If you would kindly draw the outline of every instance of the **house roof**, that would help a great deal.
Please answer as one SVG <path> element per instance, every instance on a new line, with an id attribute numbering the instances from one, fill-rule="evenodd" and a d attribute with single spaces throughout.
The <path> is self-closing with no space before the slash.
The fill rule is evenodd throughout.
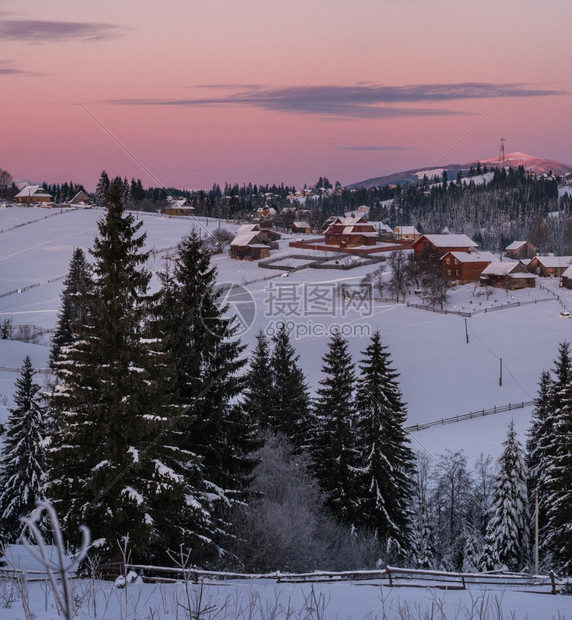
<path id="1" fill-rule="evenodd" d="M 534 274 L 524 273 L 511 273 L 519 266 L 519 261 L 497 261 L 495 260 L 484 269 L 481 275 L 486 276 L 486 275 L 505 276 L 511 275 L 517 277 L 525 277 L 534 276 Z"/>
<path id="2" fill-rule="evenodd" d="M 513 241 L 512 243 L 505 248 L 505 250 L 516 250 L 521 247 L 527 243 L 527 241 Z"/>
<path id="3" fill-rule="evenodd" d="M 484 262 L 491 263 L 496 261 L 496 256 L 490 252 L 486 251 L 478 252 L 459 252 L 453 251 L 443 255 L 445 256 L 450 255 L 457 259 L 460 263 L 467 263 Z"/>
<path id="4" fill-rule="evenodd" d="M 307 222 L 301 221 L 294 221 L 292 224 L 293 227 L 302 228 L 310 228 L 310 226 Z"/>
<path id="5" fill-rule="evenodd" d="M 564 267 L 572 264 L 572 256 L 537 256 L 536 259 L 541 265 L 547 268 L 555 268 Z"/>
<path id="6" fill-rule="evenodd" d="M 397 226 L 393 229 L 395 233 L 402 234 L 411 234 L 415 235 L 416 234 L 420 234 L 418 230 L 417 230 L 415 226 Z"/>
<path id="7" fill-rule="evenodd" d="M 458 247 L 464 247 L 473 248 L 478 247 L 478 244 L 472 240 L 465 234 L 428 234 L 422 236 L 414 242 L 414 245 L 420 243 L 422 239 L 427 239 L 431 244 L 437 248 Z"/>
<path id="8" fill-rule="evenodd" d="M 47 192 L 42 186 L 34 185 L 28 185 L 21 190 L 18 194 L 16 194 L 15 198 L 29 197 L 33 196 L 42 197 L 47 197 L 52 198 L 52 195 Z"/>
<path id="9" fill-rule="evenodd" d="M 562 277 L 571 278 L 572 278 L 572 265 L 566 269 L 562 274 Z"/>
<path id="10" fill-rule="evenodd" d="M 266 238 L 260 231 L 253 231 L 249 232 L 245 231 L 246 232 L 239 232 L 232 241 L 230 245 L 233 246 L 249 246 L 254 245 L 255 242 L 259 242 Z"/>

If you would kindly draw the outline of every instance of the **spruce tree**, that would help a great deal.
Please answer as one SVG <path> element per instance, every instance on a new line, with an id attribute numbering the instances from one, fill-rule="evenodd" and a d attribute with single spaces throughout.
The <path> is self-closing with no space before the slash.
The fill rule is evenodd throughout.
<path id="1" fill-rule="evenodd" d="M 544 438 L 548 438 L 551 433 L 551 404 L 552 380 L 549 372 L 543 371 L 540 378 L 538 393 L 535 401 L 535 407 L 532 413 L 532 423 L 528 433 L 528 438 L 526 444 L 526 462 L 528 474 L 528 497 L 530 506 L 535 506 L 537 497 L 540 501 L 540 495 L 543 495 L 542 508 L 538 514 L 539 527 L 544 528 L 546 521 L 544 495 L 540 482 L 542 473 L 545 467 L 545 454 L 546 442 Z"/>
<path id="2" fill-rule="evenodd" d="M 106 198 L 110 188 L 110 181 L 109 177 L 105 171 L 102 171 L 101 175 L 96 187 L 94 196 L 96 205 L 102 205 L 102 206 L 106 204 Z"/>
<path id="3" fill-rule="evenodd" d="M 117 540 L 128 535 L 134 559 L 156 560 L 181 544 L 197 548 L 209 533 L 209 514 L 200 503 L 196 489 L 201 479 L 196 455 L 182 449 L 176 409 L 169 402 L 166 387 L 172 382 L 168 356 L 164 352 L 164 342 L 149 330 L 150 297 L 148 293 L 150 274 L 144 267 L 148 254 L 144 250 L 145 235 L 139 232 L 142 224 L 126 213 L 121 202 L 122 181 L 115 179 L 107 195 L 105 216 L 98 223 L 99 234 L 92 248 L 93 268 L 79 299 L 86 309 L 86 322 L 74 324 L 74 339 L 55 368 L 56 384 L 51 400 L 56 427 L 50 441 L 48 495 L 60 515 L 64 534 L 73 546 L 79 543 L 78 525 L 87 524 L 104 558 L 113 559 L 119 556 Z"/>
<path id="4" fill-rule="evenodd" d="M 45 453 L 44 442 L 46 438 L 47 414 L 40 395 L 40 387 L 34 380 L 35 373 L 28 355 L 24 361 L 20 377 L 16 380 L 15 407 L 11 409 L 7 424 L 2 453 L 0 459 L 0 517 L 2 540 L 11 543 L 16 542 L 22 530 L 21 517 L 27 516 L 34 508 L 37 501 L 43 499 L 42 486 L 44 482 L 45 466 Z"/>
<path id="5" fill-rule="evenodd" d="M 309 408 L 310 404 L 307 385 L 303 372 L 298 363 L 299 358 L 292 345 L 285 325 L 283 323 L 272 338 L 273 348 L 270 360 L 270 369 L 272 380 L 272 397 L 268 407 L 268 423 L 271 431 L 284 434 L 296 449 L 302 449 L 307 442 Z"/>
<path id="6" fill-rule="evenodd" d="M 566 574 L 572 574 L 572 402 L 572 377 L 568 342 L 560 345 L 560 356 L 557 362 L 556 377 L 553 387 L 551 401 L 551 410 L 548 417 L 549 423 L 545 424 L 546 432 L 542 439 L 542 445 L 545 446 L 543 469 L 540 475 L 540 486 L 544 500 L 542 504 L 545 510 L 546 520 L 543 539 L 545 549 L 550 553 L 555 567 Z"/>
<path id="7" fill-rule="evenodd" d="M 164 337 L 172 359 L 174 379 L 170 392 L 172 400 L 178 404 L 181 420 L 185 420 L 182 436 L 183 445 L 188 450 L 200 456 L 203 481 L 202 489 L 204 502 L 218 516 L 222 507 L 239 498 L 250 480 L 250 473 L 255 464 L 250 454 L 258 446 L 255 427 L 248 412 L 238 401 L 243 385 L 239 375 L 245 363 L 242 354 L 245 348 L 237 338 L 233 338 L 236 328 L 234 318 L 226 316 L 228 309 L 222 302 L 223 290 L 216 285 L 216 268 L 211 265 L 210 256 L 198 234 L 194 230 L 179 242 L 176 260 L 161 275 L 163 285 L 155 312 L 158 317 L 157 325 Z M 218 534 L 224 535 L 225 524 L 217 523 Z"/>
<path id="8" fill-rule="evenodd" d="M 373 335 L 369 345 L 363 353 L 360 369 L 356 398 L 358 413 L 358 444 L 361 449 L 359 491 L 360 498 L 359 523 L 374 530 L 380 538 L 399 555 L 408 553 L 412 546 L 412 513 L 411 509 L 413 490 L 414 456 L 405 432 L 406 409 L 398 383 L 398 374 L 393 368 L 388 348 L 383 345 L 379 331 Z"/>
<path id="9" fill-rule="evenodd" d="M 61 349 L 72 342 L 72 323 L 77 322 L 82 323 L 85 319 L 85 309 L 79 301 L 80 293 L 83 288 L 88 269 L 85 254 L 81 248 L 75 248 L 70 263 L 68 273 L 64 282 L 64 288 L 61 297 L 61 306 L 58 316 L 58 322 L 53 334 L 50 355 L 50 365 L 53 369 L 60 356 Z"/>
<path id="10" fill-rule="evenodd" d="M 499 470 L 496 480 L 491 511 L 491 517 L 487 526 L 488 539 L 494 541 L 496 556 L 500 562 L 508 567 L 512 571 L 520 571 L 526 564 L 528 559 L 529 529 L 528 498 L 526 480 L 526 468 L 522 446 L 517 439 L 513 421 L 511 421 L 506 439 L 503 444 L 504 448 L 503 452 L 499 459 Z"/>
<path id="11" fill-rule="evenodd" d="M 328 350 L 323 357 L 322 377 L 313 406 L 312 432 L 310 436 L 311 452 L 315 474 L 327 498 L 327 504 L 336 518 L 341 522 L 352 524 L 358 518 L 356 513 L 357 505 L 355 494 L 358 456 L 354 433 L 356 418 L 356 412 L 354 395 L 355 381 L 354 363 L 348 350 L 348 343 L 339 333 L 335 333 L 328 344 Z"/>
<path id="12" fill-rule="evenodd" d="M 268 409 L 273 397 L 272 376 L 270 370 L 270 354 L 269 343 L 264 333 L 261 329 L 256 336 L 256 345 L 251 355 L 251 359 L 248 371 L 245 377 L 244 390 L 243 397 L 245 410 L 252 420 L 256 420 L 262 429 L 269 428 Z"/>

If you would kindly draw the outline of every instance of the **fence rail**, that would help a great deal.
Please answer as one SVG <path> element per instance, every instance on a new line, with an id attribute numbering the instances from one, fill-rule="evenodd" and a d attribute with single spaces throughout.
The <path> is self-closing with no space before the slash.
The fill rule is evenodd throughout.
<path id="1" fill-rule="evenodd" d="M 406 427 L 405 430 L 409 432 L 424 430 L 431 427 L 436 426 L 459 422 L 471 419 L 509 411 L 517 409 L 526 408 L 534 405 L 534 401 L 525 401 L 518 403 L 510 403 L 506 405 L 498 406 L 488 409 L 484 409 L 437 420 L 425 423 L 419 423 Z"/>
<path id="2" fill-rule="evenodd" d="M 422 304 L 407 302 L 407 307 L 412 307 L 428 311 L 444 314 L 452 314 L 469 318 L 475 315 L 485 313 L 527 305 L 540 303 L 546 301 L 555 301 L 558 297 L 551 297 L 547 298 L 543 298 L 526 301 L 522 301 L 510 302 L 496 306 L 475 309 L 470 311 L 460 311 L 445 309 L 443 310 Z"/>
<path id="3" fill-rule="evenodd" d="M 207 571 L 192 567 L 170 567 L 135 564 L 116 564 L 103 566 L 112 575 L 122 574 L 130 570 L 137 572 L 141 575 L 144 581 L 161 582 L 169 582 L 178 581 L 182 579 L 198 583 L 207 579 L 217 581 L 238 579 L 245 580 L 271 580 L 280 583 L 309 583 L 347 581 L 379 581 L 390 586 L 413 586 L 430 588 L 466 589 L 467 585 L 489 585 L 506 587 L 547 586 L 554 593 L 562 580 L 553 573 L 546 575 L 539 575 L 501 571 L 495 571 L 484 573 L 463 573 L 416 569 L 410 569 L 387 566 L 383 569 L 334 572 L 328 571 L 317 571 L 309 573 L 282 573 L 278 572 L 261 574 L 240 573 L 217 571 Z"/>

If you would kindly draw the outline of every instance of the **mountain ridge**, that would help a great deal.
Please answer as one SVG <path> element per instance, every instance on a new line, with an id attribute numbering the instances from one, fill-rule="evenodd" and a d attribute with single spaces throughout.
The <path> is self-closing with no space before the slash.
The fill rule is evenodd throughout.
<path id="1" fill-rule="evenodd" d="M 362 188 L 369 189 L 373 187 L 394 184 L 404 185 L 415 181 L 425 174 L 429 177 L 442 174 L 443 171 L 447 171 L 450 179 L 454 178 L 458 172 L 466 172 L 472 167 L 487 165 L 489 167 L 500 167 L 502 164 L 499 156 L 460 164 L 450 164 L 425 168 L 419 168 L 368 179 L 347 185 L 345 189 L 357 189 Z M 572 165 L 566 164 L 549 159 L 541 158 L 521 152 L 514 152 L 504 155 L 504 166 L 515 168 L 523 166 L 526 171 L 538 174 L 548 174 L 551 170 L 554 174 L 561 175 L 572 173 Z"/>

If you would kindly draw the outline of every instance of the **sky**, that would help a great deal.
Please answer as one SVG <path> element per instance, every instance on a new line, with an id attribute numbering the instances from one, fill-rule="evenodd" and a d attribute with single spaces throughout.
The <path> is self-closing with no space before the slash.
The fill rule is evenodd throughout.
<path id="1" fill-rule="evenodd" d="M 2 128 L 0 166 L 15 178 L 48 183 L 75 181 L 92 191 L 103 169 L 112 175 L 140 178 L 145 186 L 209 188 L 215 183 L 283 183 L 299 187 L 315 183 L 321 175 L 345 184 L 404 170 L 497 157 L 501 137 L 505 137 L 505 149 L 572 164 L 572 128 L 568 113 L 572 109 L 571 36 L 572 3 L 567 0 L 469 0 L 227 0 L 99 1 L 55 0 L 2 0 L 0 7 L 0 114 Z"/>

